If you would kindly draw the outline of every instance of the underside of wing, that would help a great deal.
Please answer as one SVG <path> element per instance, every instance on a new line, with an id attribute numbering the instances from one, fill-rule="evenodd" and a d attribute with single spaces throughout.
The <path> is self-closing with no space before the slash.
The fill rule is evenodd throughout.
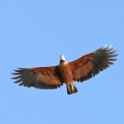
<path id="1" fill-rule="evenodd" d="M 11 79 L 15 79 L 17 80 L 13 83 L 19 83 L 20 86 L 33 87 L 41 89 L 55 89 L 61 86 L 62 84 L 63 86 L 63 81 L 60 74 L 59 69 L 59 67 L 58 66 L 55 66 L 51 67 L 45 67 L 29 68 L 20 68 L 14 71 L 16 72 L 12 73 L 13 75 L 14 73 L 15 77 Z"/>
<path id="2" fill-rule="evenodd" d="M 78 59 L 69 63 L 70 65 L 71 71 L 72 69 L 73 77 L 74 81 L 79 81 L 81 82 L 85 80 L 89 80 L 88 79 L 93 77 L 101 71 L 102 71 L 108 67 L 110 67 L 108 66 L 114 63 L 112 62 L 116 60 L 115 56 L 116 57 L 117 56 L 116 52 L 115 47 L 109 46 L 108 47 L 104 46 L 99 49 L 95 51 L 94 52 L 81 57 L 81 58 Z"/>

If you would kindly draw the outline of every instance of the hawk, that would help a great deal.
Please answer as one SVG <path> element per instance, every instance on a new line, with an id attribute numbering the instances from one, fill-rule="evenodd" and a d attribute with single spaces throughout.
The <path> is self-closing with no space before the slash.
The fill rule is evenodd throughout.
<path id="1" fill-rule="evenodd" d="M 34 87 L 40 89 L 56 89 L 63 85 L 64 84 L 66 84 L 67 92 L 69 94 L 75 93 L 78 91 L 75 85 L 74 86 L 74 81 L 81 82 L 85 81 L 93 77 L 99 73 L 101 71 L 102 71 L 110 66 L 116 59 L 115 57 L 117 56 L 116 52 L 115 47 L 111 46 L 104 46 L 98 49 L 93 52 L 83 56 L 71 62 L 67 62 L 64 56 L 62 55 L 60 55 L 60 61 L 59 65 L 55 66 L 45 67 L 25 68 L 19 68 L 12 73 L 15 77 L 11 78 L 17 80 L 13 83 L 19 83 L 19 86 L 32 87 Z"/>

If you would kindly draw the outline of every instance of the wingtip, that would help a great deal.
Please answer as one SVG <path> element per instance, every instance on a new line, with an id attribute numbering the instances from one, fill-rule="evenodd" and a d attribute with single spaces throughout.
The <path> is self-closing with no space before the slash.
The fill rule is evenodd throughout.
<path id="1" fill-rule="evenodd" d="M 104 48 L 105 48 L 109 45 L 106 44 L 101 47 Z"/>

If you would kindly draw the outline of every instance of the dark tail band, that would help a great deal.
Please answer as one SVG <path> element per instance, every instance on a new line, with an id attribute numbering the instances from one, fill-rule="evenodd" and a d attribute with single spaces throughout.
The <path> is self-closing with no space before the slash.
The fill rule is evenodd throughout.
<path id="1" fill-rule="evenodd" d="M 74 84 L 71 83 L 70 85 L 67 85 L 67 92 L 70 96 L 70 94 L 78 92 L 78 91 Z"/>

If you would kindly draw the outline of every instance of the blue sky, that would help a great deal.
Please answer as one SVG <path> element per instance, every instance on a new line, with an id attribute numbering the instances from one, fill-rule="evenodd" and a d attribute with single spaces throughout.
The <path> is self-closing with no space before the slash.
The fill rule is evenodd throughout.
<path id="1" fill-rule="evenodd" d="M 24 124 L 28 123 L 33 124 L 72 124 L 124 124 L 124 75 L 123 73 L 124 67 L 124 1 L 122 0 L 77 0 L 65 0 L 61 1 L 55 0 L 39 0 L 35 1 L 31 0 L 0 0 L 0 41 L 1 69 L 0 71 L 1 75 L 0 98 L 0 124 Z M 118 55 L 117 60 L 112 66 L 99 74 L 95 77 L 83 83 L 74 82 L 79 92 L 77 94 L 67 95 L 65 85 L 56 90 L 40 90 L 33 88 L 20 87 L 16 84 L 13 83 L 11 72 L 18 67 L 30 67 L 45 66 L 58 65 L 60 54 L 64 54 L 67 61 L 71 61 L 88 53 L 92 52 L 105 44 L 109 45 L 113 44 L 116 47 Z"/>

